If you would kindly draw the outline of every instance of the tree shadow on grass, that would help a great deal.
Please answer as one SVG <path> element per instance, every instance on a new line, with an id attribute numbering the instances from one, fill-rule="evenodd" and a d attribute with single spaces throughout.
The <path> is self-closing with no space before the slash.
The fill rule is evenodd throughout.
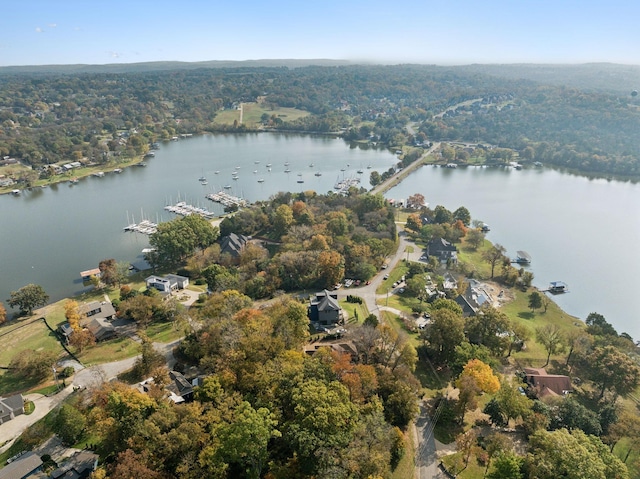
<path id="1" fill-rule="evenodd" d="M 535 316 L 533 312 L 520 312 L 516 315 L 521 318 L 523 319 L 530 320 L 534 319 Z"/>

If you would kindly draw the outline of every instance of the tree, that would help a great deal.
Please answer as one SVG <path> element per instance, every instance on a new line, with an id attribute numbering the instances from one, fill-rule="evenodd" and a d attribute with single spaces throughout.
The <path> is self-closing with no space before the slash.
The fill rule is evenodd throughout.
<path id="1" fill-rule="evenodd" d="M 105 259 L 99 262 L 100 276 L 101 281 L 108 286 L 114 286 L 118 281 L 117 264 L 115 259 L 111 258 L 112 259 Z"/>
<path id="2" fill-rule="evenodd" d="M 382 179 L 380 173 L 374 170 L 370 174 L 369 182 L 374 187 L 381 183 Z"/>
<path id="3" fill-rule="evenodd" d="M 504 260 L 506 251 L 505 247 L 501 245 L 496 243 L 483 253 L 483 259 L 489 263 L 491 267 L 491 279 L 494 279 L 494 274 L 495 268 L 498 264 Z"/>
<path id="4" fill-rule="evenodd" d="M 529 442 L 531 450 L 524 467 L 528 472 L 528 477 L 534 477 L 538 479 L 554 479 L 560 477 L 571 479 L 629 479 L 628 470 L 622 462 L 610 452 L 600 439 L 594 436 L 589 436 L 578 429 L 570 432 L 565 429 L 561 429 L 552 432 L 538 431 L 531 436 Z"/>
<path id="5" fill-rule="evenodd" d="M 470 245 L 472 249 L 477 250 L 483 243 L 485 239 L 485 234 L 481 231 L 477 229 L 471 229 L 467 232 L 466 239 L 466 243 Z"/>
<path id="6" fill-rule="evenodd" d="M 533 291 L 528 297 L 528 305 L 532 312 L 541 307 L 542 307 L 542 300 L 541 295 L 538 291 Z"/>
<path id="7" fill-rule="evenodd" d="M 591 344 L 591 340 L 590 336 L 580 329 L 573 328 L 566 332 L 565 337 L 568 349 L 568 353 L 565 366 L 570 367 L 570 361 L 574 353 L 580 355 L 584 354 L 589 348 Z"/>
<path id="8" fill-rule="evenodd" d="M 551 416 L 551 429 L 567 428 L 568 430 L 581 429 L 585 434 L 599 436 L 603 433 L 598 414 L 597 414 L 571 398 L 567 398 L 556 407 Z"/>
<path id="9" fill-rule="evenodd" d="M 508 339 L 505 335 L 509 328 L 510 322 L 507 316 L 502 312 L 491 306 L 483 306 L 479 314 L 467 319 L 466 328 L 465 326 L 467 336 L 470 342 L 474 344 L 482 344 L 491 350 L 494 355 L 501 355 L 508 346 Z"/>
<path id="10" fill-rule="evenodd" d="M 218 435 L 220 442 L 220 454 L 230 462 L 240 464 L 246 471 L 248 478 L 259 479 L 268 456 L 267 446 L 272 437 L 280 437 L 280 432 L 274 428 L 278 423 L 267 408 L 254 409 L 249 402 L 243 401 L 233 412 L 233 418 L 231 422 L 222 425 L 218 431 Z"/>
<path id="11" fill-rule="evenodd" d="M 471 222 L 471 216 L 469 211 L 466 207 L 462 206 L 461 206 L 453 212 L 453 219 L 457 221 L 458 220 L 459 220 L 463 223 L 465 227 L 469 226 Z"/>
<path id="12" fill-rule="evenodd" d="M 284 204 L 277 207 L 273 216 L 273 226 L 274 230 L 278 236 L 283 236 L 287 231 L 289 227 L 294 221 L 292 209 L 287 205 Z"/>
<path id="13" fill-rule="evenodd" d="M 2 302 L 0 302 L 0 325 L 4 323 L 6 320 L 6 310 Z"/>
<path id="14" fill-rule="evenodd" d="M 612 346 L 596 347 L 593 351 L 586 359 L 589 366 L 588 372 L 590 379 L 596 383 L 600 390 L 600 399 L 604 396 L 605 391 L 612 390 L 618 394 L 625 395 L 635 390 L 640 382 L 640 368 L 632 358 L 616 349 L 613 345 Z"/>
<path id="15" fill-rule="evenodd" d="M 406 204 L 407 202 L 407 207 L 412 208 L 422 208 L 425 204 L 425 196 L 419 193 L 415 193 L 417 194 L 410 195 L 407 199 Z"/>
<path id="16" fill-rule="evenodd" d="M 476 399 L 479 394 L 483 392 L 488 393 L 494 393 L 500 389 L 500 382 L 493 372 L 490 366 L 477 359 L 472 359 L 464 366 L 463 371 L 460 375 L 455 384 L 459 391 L 458 407 L 460 416 L 458 420 L 462 423 L 466 409 L 475 409 L 477 405 Z"/>
<path id="17" fill-rule="evenodd" d="M 55 416 L 53 424 L 55 433 L 62 439 L 64 445 L 71 446 L 77 442 L 81 437 L 85 429 L 87 421 L 85 417 L 80 411 L 70 404 L 63 404 Z"/>
<path id="18" fill-rule="evenodd" d="M 618 336 L 617 332 L 611 324 L 607 322 L 604 316 L 598 313 L 592 312 L 586 318 L 585 322 L 587 326 L 587 332 L 595 336 Z"/>
<path id="19" fill-rule="evenodd" d="M 76 348 L 78 353 L 82 353 L 86 347 L 90 346 L 95 344 L 96 340 L 95 336 L 87 329 L 78 328 L 78 330 L 74 330 L 69 339 L 69 343 L 72 347 Z"/>
<path id="20" fill-rule="evenodd" d="M 422 221 L 418 215 L 414 213 L 407 216 L 406 228 L 412 231 L 417 232 L 422 228 Z"/>
<path id="21" fill-rule="evenodd" d="M 558 326 L 551 324 L 536 329 L 536 340 L 544 347 L 547 352 L 547 358 L 543 367 L 546 367 L 549 363 L 551 355 L 563 352 L 565 348 L 564 341 L 564 336 Z"/>
<path id="22" fill-rule="evenodd" d="M 523 460 L 513 452 L 509 452 L 505 453 L 499 453 L 494 463 L 493 471 L 486 475 L 487 479 L 521 479 L 524 477 L 521 472 L 521 469 Z"/>
<path id="23" fill-rule="evenodd" d="M 432 308 L 431 323 L 422 331 L 422 338 L 427 341 L 429 350 L 430 348 L 439 360 L 444 361 L 450 360 L 453 356 L 455 352 L 455 348 L 465 340 L 464 327 L 465 323 L 461 314 L 445 308 L 433 310 Z"/>
<path id="24" fill-rule="evenodd" d="M 509 438 L 503 434 L 495 432 L 485 438 L 485 446 L 488 457 L 484 475 L 486 475 L 490 467 L 492 458 L 502 454 L 511 452 L 513 447 Z M 512 476 L 508 476 L 506 479 Z"/>
<path id="25" fill-rule="evenodd" d="M 8 303 L 10 307 L 19 307 L 21 314 L 31 315 L 34 309 L 46 305 L 49 299 L 49 296 L 40 285 L 33 284 L 29 284 L 16 291 L 11 291 Z"/>
<path id="26" fill-rule="evenodd" d="M 146 255 L 149 262 L 155 266 L 165 265 L 174 266 L 185 260 L 187 256 L 194 253 L 198 248 L 202 250 L 214 243 L 219 235 L 219 229 L 213 226 L 205 219 L 197 215 L 191 215 L 159 224 L 156 232 L 150 235 L 149 242 L 154 251 Z"/>
<path id="27" fill-rule="evenodd" d="M 10 371 L 13 376 L 32 379 L 41 380 L 52 375 L 52 367 L 57 359 L 57 354 L 51 351 L 39 350 L 41 351 L 29 350 L 23 350 L 13 356 L 8 366 Z"/>

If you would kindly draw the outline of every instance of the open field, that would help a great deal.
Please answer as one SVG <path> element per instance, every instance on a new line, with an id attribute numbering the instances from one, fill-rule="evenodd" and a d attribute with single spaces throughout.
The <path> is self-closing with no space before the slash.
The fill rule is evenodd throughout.
<path id="1" fill-rule="evenodd" d="M 284 121 L 293 121 L 308 116 L 310 113 L 292 108 L 272 108 L 260 103 L 242 103 L 243 113 L 242 123 L 250 128 L 256 128 L 262 125 L 261 117 L 265 113 L 270 116 L 274 116 Z M 214 123 L 231 125 L 235 121 L 240 122 L 240 110 L 224 110 L 217 113 Z"/>
<path id="2" fill-rule="evenodd" d="M 58 352 L 61 354 L 65 353 L 62 347 L 55 336 L 46 326 L 42 320 L 27 320 L 18 322 L 12 322 L 0 328 L 0 340 L 2 344 L 2 348 L 0 348 L 0 366 L 7 366 L 13 357 L 22 350 L 33 350 L 40 351 L 45 350 Z"/>

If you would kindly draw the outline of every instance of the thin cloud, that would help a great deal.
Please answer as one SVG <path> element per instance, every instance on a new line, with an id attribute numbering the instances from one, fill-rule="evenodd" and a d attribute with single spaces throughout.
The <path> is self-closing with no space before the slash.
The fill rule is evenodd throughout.
<path id="1" fill-rule="evenodd" d="M 56 28 L 57 26 L 58 25 L 54 23 L 50 23 L 49 25 L 48 23 L 48 27 L 52 28 Z"/>
<path id="2" fill-rule="evenodd" d="M 40 27 L 36 27 L 35 30 L 37 33 L 41 33 L 45 31 Z"/>
<path id="3" fill-rule="evenodd" d="M 113 51 L 109 51 L 108 53 L 110 57 L 115 58 L 120 58 L 122 56 L 119 52 Z"/>

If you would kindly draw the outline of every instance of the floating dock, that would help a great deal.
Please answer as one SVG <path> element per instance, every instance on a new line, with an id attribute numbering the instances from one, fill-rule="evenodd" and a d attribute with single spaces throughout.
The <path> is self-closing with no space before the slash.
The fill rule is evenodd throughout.
<path id="1" fill-rule="evenodd" d="M 182 200 L 174 205 L 168 205 L 164 207 L 164 209 L 175 214 L 183 216 L 198 215 L 207 219 L 213 219 L 215 216 L 215 214 L 208 210 L 204 208 L 198 207 L 188 204 Z"/>
<path id="2" fill-rule="evenodd" d="M 136 232 L 149 235 L 157 232 L 157 224 L 152 222 L 148 220 L 143 220 L 139 223 L 132 223 L 125 227 L 123 231 Z"/>
<path id="3" fill-rule="evenodd" d="M 226 207 L 232 206 L 238 207 L 242 207 L 247 206 L 248 202 L 242 198 L 231 195 L 223 191 L 219 191 L 219 192 L 206 195 L 205 197 L 210 200 L 221 204 Z"/>
<path id="4" fill-rule="evenodd" d="M 351 187 L 353 186 L 357 187 L 360 182 L 360 178 L 354 177 L 337 181 L 334 187 L 337 193 L 346 195 Z"/>

